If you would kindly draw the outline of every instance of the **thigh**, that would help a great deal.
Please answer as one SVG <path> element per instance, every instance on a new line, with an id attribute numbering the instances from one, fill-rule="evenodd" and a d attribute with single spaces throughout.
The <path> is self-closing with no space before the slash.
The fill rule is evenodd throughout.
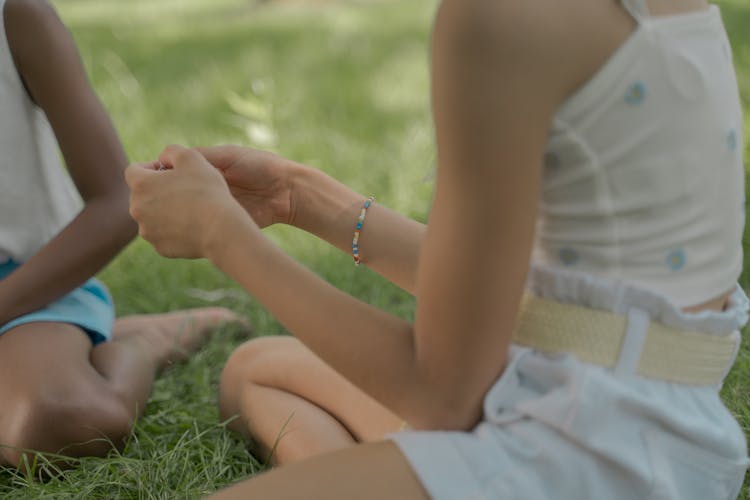
<path id="1" fill-rule="evenodd" d="M 215 500 L 254 498 L 273 498 L 279 500 L 322 498 L 333 500 L 339 499 L 380 500 L 384 499 L 427 500 L 428 496 L 405 458 L 394 444 L 388 441 L 363 444 L 278 468 L 237 484 L 210 497 Z"/>
<path id="2" fill-rule="evenodd" d="M 238 397 L 226 394 L 241 392 L 243 383 L 248 382 L 289 392 L 311 402 L 329 413 L 342 423 L 358 441 L 371 441 L 382 439 L 386 434 L 400 430 L 403 420 L 354 385 L 334 370 L 294 337 L 266 337 L 250 341 L 240 346 L 230 359 L 222 380 L 222 401 L 238 401 Z M 224 414 L 238 414 L 239 404 L 233 408 L 223 407 Z"/>

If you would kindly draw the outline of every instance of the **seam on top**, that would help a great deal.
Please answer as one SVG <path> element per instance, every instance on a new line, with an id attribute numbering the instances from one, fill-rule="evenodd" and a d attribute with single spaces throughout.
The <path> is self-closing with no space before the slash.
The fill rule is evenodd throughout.
<path id="1" fill-rule="evenodd" d="M 594 175 L 595 196 L 597 205 L 604 209 L 605 215 L 609 222 L 608 226 L 611 230 L 609 235 L 614 266 L 607 270 L 614 273 L 618 278 L 622 278 L 622 253 L 619 222 L 615 216 L 615 210 L 612 192 L 611 182 L 602 166 L 599 156 L 573 125 L 557 116 L 556 121 L 576 144 L 580 147 L 589 160 L 591 165 L 589 169 Z"/>

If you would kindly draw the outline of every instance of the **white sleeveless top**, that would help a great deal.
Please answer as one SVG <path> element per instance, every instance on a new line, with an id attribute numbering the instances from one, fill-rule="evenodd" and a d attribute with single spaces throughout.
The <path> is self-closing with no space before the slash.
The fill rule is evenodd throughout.
<path id="1" fill-rule="evenodd" d="M 571 268 L 644 286 L 666 295 L 681 307 L 699 304 L 733 289 L 742 269 L 742 236 L 745 216 L 742 113 L 730 47 L 718 8 L 664 17 L 647 17 L 641 0 L 623 1 L 640 25 L 591 80 L 565 102 L 557 114 L 548 140 L 539 223 L 536 232 L 534 261 L 550 266 Z"/>
<path id="2" fill-rule="evenodd" d="M 51 239 L 76 216 L 81 206 L 80 198 L 70 178 L 60 162 L 57 144 L 54 135 L 43 111 L 32 102 L 23 86 L 14 64 L 7 39 L 4 21 L 0 25 L 0 264 L 10 259 L 20 262 L 25 261 Z M 0 0 L 0 13 L 4 12 L 5 0 Z"/>

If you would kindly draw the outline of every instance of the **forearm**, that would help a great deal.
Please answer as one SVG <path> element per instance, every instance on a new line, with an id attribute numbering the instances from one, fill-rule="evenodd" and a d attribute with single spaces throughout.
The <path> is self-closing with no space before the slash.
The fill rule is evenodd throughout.
<path id="1" fill-rule="evenodd" d="M 12 274 L 0 282 L 0 324 L 37 309 L 57 299 L 79 286 L 98 272 L 136 235 L 137 227 L 127 213 L 127 194 L 124 189 L 115 196 L 90 200 L 74 220 L 53 239 Z"/>
<path id="2" fill-rule="evenodd" d="M 293 208 L 292 224 L 323 239 L 349 255 L 352 251 L 352 242 L 356 221 L 364 202 L 365 197 L 325 174 L 309 167 L 300 166 L 295 168 L 292 177 L 293 194 L 296 204 Z M 365 222 L 359 241 L 360 255 L 364 264 L 410 293 L 414 293 L 418 255 L 425 232 L 425 225 L 397 213 L 375 202 L 368 210 Z"/>
<path id="3" fill-rule="evenodd" d="M 251 234 L 258 229 L 234 226 L 230 238 L 221 240 L 221 247 L 209 255 L 216 266 L 238 282 L 290 331 L 326 362 L 354 384 L 412 424 L 418 426 L 430 420 L 439 397 L 439 388 L 430 386 L 419 374 L 428 371 L 420 365 L 414 349 L 414 337 L 412 324 L 362 302 L 335 288 L 299 264 L 261 236 Z"/>
<path id="4" fill-rule="evenodd" d="M 45 305 L 77 287 L 101 269 L 135 236 L 137 227 L 128 214 L 128 190 L 122 179 L 122 170 L 127 164 L 126 156 L 113 125 L 90 85 L 73 39 L 48 2 L 10 1 L 5 4 L 4 13 L 7 38 L 16 67 L 30 97 L 45 114 L 54 132 L 69 173 L 86 206 L 71 223 L 18 269 L 0 283 L 0 324 Z"/>

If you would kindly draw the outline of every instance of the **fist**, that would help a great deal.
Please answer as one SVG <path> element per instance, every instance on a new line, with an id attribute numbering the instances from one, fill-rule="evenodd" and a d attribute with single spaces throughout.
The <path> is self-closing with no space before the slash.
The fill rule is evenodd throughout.
<path id="1" fill-rule="evenodd" d="M 206 257 L 211 245 L 222 239 L 231 228 L 231 221 L 240 216 L 246 218 L 244 211 L 234 199 L 222 175 L 198 152 L 181 146 L 173 145 L 166 148 L 155 162 L 130 165 L 125 172 L 125 177 L 131 191 L 130 204 L 130 214 L 139 225 L 139 234 L 154 246 L 157 252 L 166 257 L 193 258 Z"/>

